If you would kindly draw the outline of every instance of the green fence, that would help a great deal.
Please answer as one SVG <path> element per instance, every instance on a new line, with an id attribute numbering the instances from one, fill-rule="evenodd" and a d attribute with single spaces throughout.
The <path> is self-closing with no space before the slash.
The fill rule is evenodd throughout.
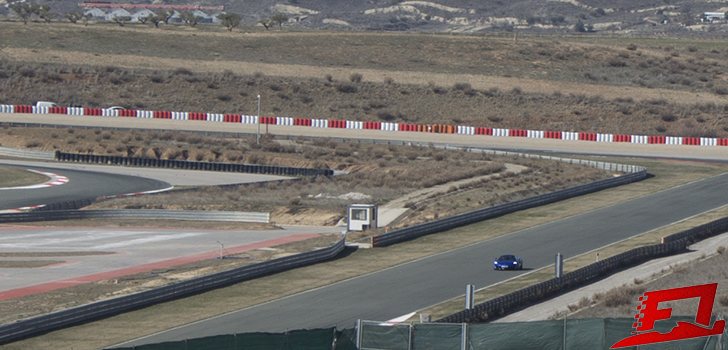
<path id="1" fill-rule="evenodd" d="M 246 350 L 318 350 L 322 349 L 345 350 L 356 350 L 355 338 L 356 334 L 354 329 L 338 330 L 331 328 L 325 329 L 301 330 L 282 333 L 249 333 L 213 336 L 208 337 L 130 347 L 114 348 L 116 350 Z"/>
<path id="2" fill-rule="evenodd" d="M 609 349 L 612 344 L 631 335 L 633 318 L 607 318 L 603 319 L 576 319 L 528 322 L 469 324 L 435 323 L 415 324 L 395 324 L 370 321 L 359 321 L 359 332 L 355 329 L 336 330 L 335 328 L 295 331 L 283 333 L 251 333 L 217 336 L 113 349 L 118 350 L 282 350 L 317 350 L 321 349 L 344 350 L 482 350 L 590 350 Z M 623 349 L 636 350 L 728 350 L 728 331 L 721 335 L 670 342 Z M 694 317 L 676 316 L 669 320 L 657 321 L 655 331 L 667 332 L 675 326 L 677 321 L 694 322 Z"/>
<path id="3" fill-rule="evenodd" d="M 369 321 L 360 322 L 361 333 L 358 338 L 361 350 L 431 350 L 508 350 L 512 349 L 525 350 L 589 350 L 607 349 L 620 340 L 631 335 L 633 318 L 579 319 L 506 323 L 464 324 L 430 323 L 426 324 L 392 324 Z M 640 346 L 639 350 L 667 349 L 676 350 L 728 350 L 728 333 L 722 335 Z M 656 322 L 655 330 L 664 333 L 670 331 L 676 325 L 676 321 L 694 322 L 694 317 L 674 317 L 669 320 Z M 637 348 L 623 348 L 636 350 Z"/>

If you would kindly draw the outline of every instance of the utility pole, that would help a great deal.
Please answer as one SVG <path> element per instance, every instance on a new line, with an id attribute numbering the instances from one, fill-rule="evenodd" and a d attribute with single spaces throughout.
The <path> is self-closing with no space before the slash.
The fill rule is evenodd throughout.
<path id="1" fill-rule="evenodd" d="M 257 96 L 257 115 L 256 119 L 257 123 L 256 144 L 260 145 L 260 102 L 261 98 L 259 94 Z"/>

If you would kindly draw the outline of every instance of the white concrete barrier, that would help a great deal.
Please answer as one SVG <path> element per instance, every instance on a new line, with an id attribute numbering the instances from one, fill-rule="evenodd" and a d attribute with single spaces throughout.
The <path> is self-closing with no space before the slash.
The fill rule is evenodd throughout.
<path id="1" fill-rule="evenodd" d="M 613 142 L 613 134 L 605 134 L 597 133 L 597 142 L 606 142 L 610 143 Z"/>
<path id="2" fill-rule="evenodd" d="M 562 136 L 562 140 L 575 141 L 579 140 L 579 134 L 576 132 L 563 132 L 561 134 Z"/>
<path id="3" fill-rule="evenodd" d="M 701 137 L 700 140 L 700 145 L 703 146 L 717 146 L 717 139 L 715 138 L 707 138 Z"/>
<path id="4" fill-rule="evenodd" d="M 640 144 L 647 144 L 648 142 L 648 136 L 640 135 L 632 135 L 631 138 L 631 143 Z"/>
<path id="5" fill-rule="evenodd" d="M 49 107 L 41 107 L 33 106 L 32 109 L 33 114 L 48 114 Z"/>
<path id="6" fill-rule="evenodd" d="M 81 107 L 67 107 L 67 115 L 76 116 L 83 116 L 84 114 L 84 109 Z"/>
<path id="7" fill-rule="evenodd" d="M 493 128 L 493 136 L 504 137 L 509 136 L 509 129 L 495 128 Z"/>
<path id="8" fill-rule="evenodd" d="M 669 136 L 667 137 L 666 138 L 666 144 L 673 145 L 682 145 L 683 141 L 682 142 L 682 137 L 675 137 Z"/>
<path id="9" fill-rule="evenodd" d="M 540 139 L 544 138 L 544 131 L 538 130 L 527 130 L 527 137 L 529 138 L 533 138 Z"/>
<path id="10" fill-rule="evenodd" d="M 118 117 L 118 110 L 112 109 L 102 109 L 102 116 L 107 117 Z"/>
<path id="11" fill-rule="evenodd" d="M 210 122 L 223 122 L 224 120 L 224 114 L 214 113 L 207 113 L 207 121 Z"/>
<path id="12" fill-rule="evenodd" d="M 153 111 L 143 110 L 136 110 L 136 118 L 143 119 L 153 119 L 154 113 Z"/>

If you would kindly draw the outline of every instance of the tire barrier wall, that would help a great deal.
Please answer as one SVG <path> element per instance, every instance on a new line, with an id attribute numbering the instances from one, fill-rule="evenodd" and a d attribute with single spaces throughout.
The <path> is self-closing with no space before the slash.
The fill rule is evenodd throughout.
<path id="1" fill-rule="evenodd" d="M 636 248 L 589 265 L 565 274 L 560 278 L 554 278 L 519 290 L 477 305 L 473 309 L 461 311 L 445 317 L 437 321 L 446 323 L 483 322 L 495 319 L 568 291 L 591 283 L 619 270 L 639 264 L 649 260 L 681 252 L 694 242 L 723 233 L 728 232 L 728 217 L 665 237 L 663 243 Z"/>
<path id="2" fill-rule="evenodd" d="M 92 321 L 160 303 L 185 297 L 256 278 L 333 259 L 337 257 L 345 248 L 345 237 L 329 247 L 221 272 L 129 295 L 92 303 L 44 315 L 18 321 L 0 326 L 0 344 L 4 344 L 25 338 L 59 329 Z"/>
<path id="3" fill-rule="evenodd" d="M 372 247 L 382 247 L 414 239 L 422 236 L 447 230 L 511 213 L 551 203 L 621 185 L 642 180 L 647 177 L 647 171 L 643 168 L 635 167 L 637 171 L 624 175 L 566 189 L 492 207 L 480 209 L 430 222 L 407 227 L 372 237 Z M 611 164 L 616 166 L 619 164 Z"/>
<path id="4" fill-rule="evenodd" d="M 298 168 L 293 167 L 273 166 L 242 164 L 210 162 L 201 162 L 178 160 L 171 160 L 147 158 L 136 158 L 115 156 L 67 153 L 56 151 L 55 155 L 55 159 L 59 161 L 129 166 L 166 168 L 192 170 L 196 170 L 249 173 L 288 176 L 332 176 L 335 172 L 330 169 Z"/>
<path id="5" fill-rule="evenodd" d="M 22 213 L 0 214 L 0 223 L 30 222 L 41 221 L 83 219 L 100 218 L 129 218 L 152 219 L 181 220 L 208 221 L 249 222 L 258 223 L 270 223 L 270 214 L 261 212 L 237 212 L 215 211 L 186 211 L 164 210 L 132 210 L 128 209 L 116 210 L 62 210 L 46 209 L 45 208 L 31 212 Z"/>
<path id="6" fill-rule="evenodd" d="M 399 132 L 416 132 L 439 133 L 466 135 L 483 135 L 501 137 L 517 137 L 571 141 L 647 144 L 680 145 L 686 145 L 710 147 L 717 146 L 728 146 L 728 138 L 702 137 L 683 137 L 656 135 L 604 134 L 593 132 L 544 131 L 536 130 L 478 127 L 463 125 L 398 123 L 389 122 L 355 121 L 336 119 L 324 119 L 272 116 L 254 116 L 238 114 L 229 114 L 193 112 L 150 111 L 123 109 L 113 109 L 70 107 L 38 107 L 26 105 L 12 105 L 0 104 L 0 113 L 67 114 L 65 115 L 169 119 L 174 120 L 195 120 L 200 121 L 251 124 L 256 124 L 260 118 L 260 124 L 266 124 L 286 126 L 304 126 L 316 128 L 366 129 Z"/>

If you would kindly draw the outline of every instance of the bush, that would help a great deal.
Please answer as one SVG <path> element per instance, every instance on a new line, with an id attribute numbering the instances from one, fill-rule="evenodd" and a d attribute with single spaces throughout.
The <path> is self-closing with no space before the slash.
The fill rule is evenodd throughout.
<path id="1" fill-rule="evenodd" d="M 721 246 L 716 249 L 716 251 L 717 253 L 722 255 L 726 251 L 726 247 L 725 246 Z"/>
<path id="2" fill-rule="evenodd" d="M 219 95 L 218 94 L 217 99 L 223 102 L 227 102 L 233 99 L 232 98 L 232 97 L 228 95 Z"/>
<path id="3" fill-rule="evenodd" d="M 627 47 L 628 50 L 635 51 L 637 48 L 638 47 L 634 44 L 629 44 Z"/>
<path id="4" fill-rule="evenodd" d="M 471 84 L 467 83 L 457 83 L 452 87 L 456 90 L 465 91 L 472 90 L 472 88 Z"/>
<path id="5" fill-rule="evenodd" d="M 350 81 L 354 83 L 359 83 L 362 81 L 363 77 L 363 75 L 359 73 L 354 73 L 350 75 Z"/>
<path id="6" fill-rule="evenodd" d="M 195 74 L 191 71 L 185 68 L 176 68 L 173 73 L 176 75 L 191 75 Z"/>
<path id="7" fill-rule="evenodd" d="M 673 122 L 677 120 L 677 118 L 675 115 L 671 114 L 666 114 L 662 116 L 661 119 L 666 122 Z"/>
<path id="8" fill-rule="evenodd" d="M 358 88 L 356 86 L 349 84 L 339 84 L 337 85 L 337 89 L 339 92 L 346 93 L 354 93 L 358 92 Z"/>
<path id="9" fill-rule="evenodd" d="M 636 302 L 637 300 L 636 296 L 644 292 L 644 288 L 639 288 L 621 287 L 609 291 L 605 294 L 604 299 L 605 305 L 608 307 L 617 307 L 625 305 L 629 305 Z"/>

